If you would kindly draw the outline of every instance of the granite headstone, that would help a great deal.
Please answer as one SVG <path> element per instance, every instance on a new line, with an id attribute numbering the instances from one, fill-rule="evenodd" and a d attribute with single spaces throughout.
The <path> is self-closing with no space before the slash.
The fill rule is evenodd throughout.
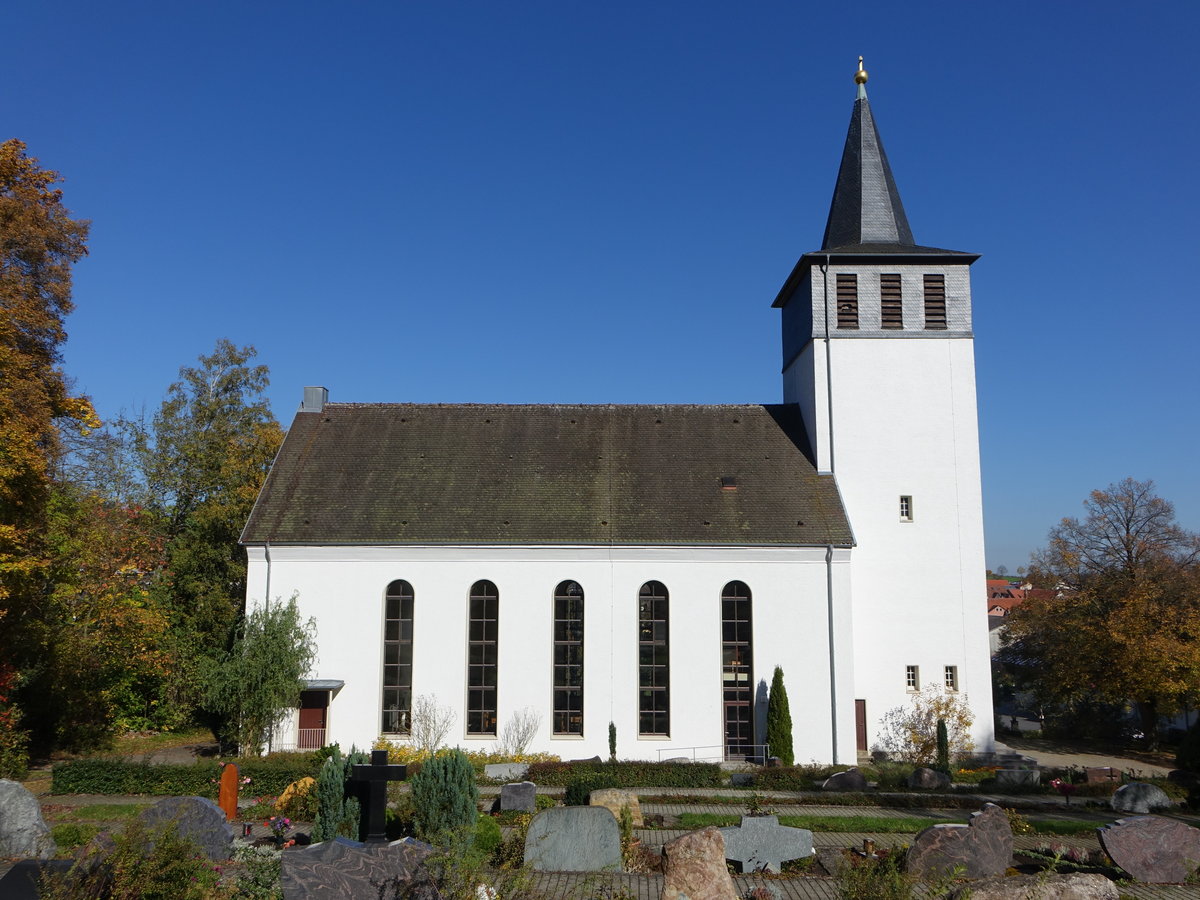
<path id="1" fill-rule="evenodd" d="M 910 774 L 906 781 L 908 788 L 918 790 L 948 790 L 951 784 L 950 776 L 940 771 L 924 767 L 919 767 Z"/>
<path id="2" fill-rule="evenodd" d="M 180 836 L 194 841 L 210 860 L 230 859 L 233 848 L 233 829 L 222 810 L 210 800 L 195 796 L 167 798 L 156 803 L 141 813 L 140 818 L 147 828 L 153 830 L 175 825 Z"/>
<path id="3" fill-rule="evenodd" d="M 621 868 L 622 860 L 618 822 L 606 808 L 587 806 L 548 808 L 535 815 L 528 829 L 525 846 L 524 861 L 537 871 L 616 871 Z"/>
<path id="4" fill-rule="evenodd" d="M 441 896 L 424 865 L 425 859 L 434 849 L 429 845 L 409 838 L 389 843 L 362 843 L 344 838 L 336 839 L 285 851 L 281 858 L 281 883 L 285 900 L 342 900 L 346 898 L 402 896 L 411 900 L 437 900 Z"/>
<path id="5" fill-rule="evenodd" d="M 777 873 L 781 872 L 783 861 L 810 857 L 814 852 L 812 831 L 780 825 L 777 816 L 767 816 L 742 816 L 740 825 L 718 829 L 724 839 L 726 859 L 740 864 L 743 873 L 763 871 Z"/>
<path id="6" fill-rule="evenodd" d="M 960 867 L 966 878 L 982 878 L 1003 874 L 1012 863 L 1013 849 L 1013 835 L 1006 813 L 998 805 L 987 803 L 980 812 L 972 814 L 967 825 L 953 824 L 940 824 L 929 827 L 917 835 L 908 854 L 906 863 L 908 870 L 919 875 L 943 874 Z"/>
<path id="7" fill-rule="evenodd" d="M 524 780 L 529 768 L 527 763 L 497 763 L 485 765 L 484 770 L 486 777 L 491 780 L 507 783 Z"/>
<path id="8" fill-rule="evenodd" d="M 525 781 L 518 783 L 506 784 L 502 786 L 499 799 L 499 811 L 532 812 L 536 811 L 536 785 L 532 782 Z"/>
<path id="9" fill-rule="evenodd" d="M 709 827 L 682 836 L 667 843 L 663 848 L 664 885 L 661 896 L 662 900 L 736 900 L 737 892 L 726 866 L 726 847 L 718 829 Z"/>
<path id="10" fill-rule="evenodd" d="M 1155 816 L 1136 816 L 1120 819 L 1109 825 L 1097 829 L 1097 835 L 1104 850 L 1123 869 L 1139 881 L 1151 883 L 1170 883 L 1183 882 L 1200 868 L 1200 830 L 1173 819 Z"/>
<path id="11" fill-rule="evenodd" d="M 867 789 L 868 785 L 866 778 L 856 766 L 845 771 L 836 773 L 828 778 L 822 785 L 823 790 L 834 791 L 863 791 Z"/>
<path id="12" fill-rule="evenodd" d="M 591 791 L 589 798 L 589 805 L 603 807 L 609 809 L 619 822 L 622 808 L 629 808 L 633 828 L 639 828 L 644 827 L 644 820 L 638 796 L 633 791 L 616 788 L 604 788 Z"/>

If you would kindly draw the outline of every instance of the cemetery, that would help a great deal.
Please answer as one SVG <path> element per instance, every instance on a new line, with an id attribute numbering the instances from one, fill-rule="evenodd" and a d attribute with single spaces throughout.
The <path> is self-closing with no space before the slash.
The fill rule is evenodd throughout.
<path id="1" fill-rule="evenodd" d="M 369 753 L 333 748 L 307 754 L 156 766 L 111 760 L 60 762 L 35 794 L 17 782 L 0 781 L 0 897 L 8 899 L 155 895 L 206 898 L 508 898 L 701 898 L 1108 897 L 1200 899 L 1200 819 L 1186 807 L 1186 778 L 1138 780 L 1133 772 L 960 765 L 947 773 L 888 761 L 861 766 L 741 766 L 736 772 L 717 764 L 537 760 L 487 764 L 449 749 L 420 761 L 382 747 Z M 132 879 L 143 888 L 117 894 L 113 878 Z"/>

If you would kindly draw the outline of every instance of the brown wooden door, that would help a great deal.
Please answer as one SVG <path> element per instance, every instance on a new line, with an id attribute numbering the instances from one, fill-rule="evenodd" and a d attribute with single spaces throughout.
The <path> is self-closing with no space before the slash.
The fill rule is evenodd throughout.
<path id="1" fill-rule="evenodd" d="M 865 699 L 855 699 L 856 750 L 860 751 L 864 751 L 868 750 L 867 743 L 866 710 L 866 703 Z"/>
<path id="2" fill-rule="evenodd" d="M 328 691 L 304 691 L 301 695 L 299 715 L 299 731 L 297 745 L 298 749 L 309 750 L 322 748 L 325 744 L 326 719 L 329 696 Z"/>

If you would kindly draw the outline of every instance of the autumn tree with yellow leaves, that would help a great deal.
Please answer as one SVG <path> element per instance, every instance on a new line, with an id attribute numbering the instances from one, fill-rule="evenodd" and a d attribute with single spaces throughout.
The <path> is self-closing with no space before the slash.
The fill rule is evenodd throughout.
<path id="1" fill-rule="evenodd" d="M 1014 675 L 1018 687 L 1033 693 L 1041 703 L 1069 712 L 1100 704 L 1118 708 L 1127 703 L 1135 705 L 1147 743 L 1156 744 L 1158 720 L 1200 697 L 1200 536 L 1177 525 L 1172 504 L 1155 493 L 1153 482 L 1127 479 L 1088 496 L 1085 518 L 1065 518 L 1050 531 L 1048 545 L 1034 556 L 1031 574 L 1034 580 L 1053 589 L 1025 599 L 1010 615 L 1002 661 Z"/>

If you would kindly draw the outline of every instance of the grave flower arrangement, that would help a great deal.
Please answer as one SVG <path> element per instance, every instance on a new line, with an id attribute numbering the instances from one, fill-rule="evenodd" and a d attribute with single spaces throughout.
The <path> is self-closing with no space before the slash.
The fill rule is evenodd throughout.
<path id="1" fill-rule="evenodd" d="M 292 824 L 290 818 L 280 815 L 271 817 L 264 823 L 271 833 L 271 836 L 277 846 L 285 846 L 286 835 L 292 830 Z"/>
<path id="2" fill-rule="evenodd" d="M 1064 797 L 1067 805 L 1069 805 L 1071 796 L 1076 791 L 1076 785 L 1067 781 L 1065 781 L 1059 778 L 1055 778 L 1050 782 L 1050 786 Z"/>

